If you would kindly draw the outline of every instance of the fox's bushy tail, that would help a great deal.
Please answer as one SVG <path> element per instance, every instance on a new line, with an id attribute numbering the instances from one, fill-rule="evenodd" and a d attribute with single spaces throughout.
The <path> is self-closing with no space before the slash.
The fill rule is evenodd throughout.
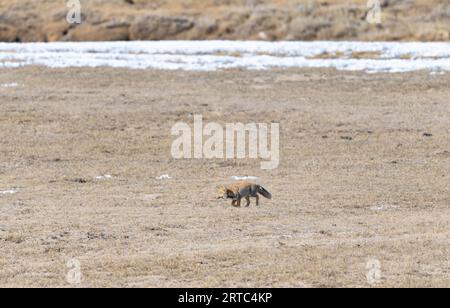
<path id="1" fill-rule="evenodd" d="M 268 199 L 272 199 L 272 197 L 271 193 L 264 188 L 265 187 L 259 186 L 257 188 L 259 194 L 260 194 L 266 198 Z"/>

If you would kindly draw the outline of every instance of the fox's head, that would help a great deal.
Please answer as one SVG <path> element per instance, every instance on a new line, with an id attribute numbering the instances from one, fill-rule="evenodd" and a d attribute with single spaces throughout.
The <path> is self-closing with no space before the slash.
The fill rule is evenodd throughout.
<path id="1" fill-rule="evenodd" d="M 217 187 L 217 199 L 227 199 L 228 197 L 228 189 L 224 186 L 219 186 L 221 187 Z"/>

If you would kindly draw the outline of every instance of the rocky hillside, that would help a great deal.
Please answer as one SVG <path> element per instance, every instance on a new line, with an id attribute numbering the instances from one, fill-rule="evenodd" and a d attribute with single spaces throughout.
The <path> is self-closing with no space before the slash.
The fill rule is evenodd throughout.
<path id="1" fill-rule="evenodd" d="M 450 41 L 450 2 L 446 0 L 380 0 L 383 20 L 381 24 L 371 24 L 366 21 L 367 11 L 367 0 L 346 1 L 342 0 L 148 0 L 80 0 L 82 21 L 81 25 L 69 24 L 66 20 L 68 9 L 65 0 L 0 0 L 0 41 L 15 42 L 46 41 L 89 41 L 195 39 L 288 40 L 407 40 Z"/>

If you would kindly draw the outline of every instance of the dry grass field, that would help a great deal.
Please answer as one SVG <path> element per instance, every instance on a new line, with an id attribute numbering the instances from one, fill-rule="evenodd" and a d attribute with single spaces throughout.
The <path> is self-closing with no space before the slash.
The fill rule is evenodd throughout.
<path id="1" fill-rule="evenodd" d="M 450 287 L 450 141 L 450 74 L 433 76 L 426 72 L 375 75 L 329 70 L 299 70 L 196 72 L 176 72 L 111 69 L 50 69 L 29 67 L 17 69 L 0 70 L 0 85 L 18 83 L 15 87 L 0 86 L 0 286 L 70 287 L 66 280 L 68 259 L 75 258 L 81 262 L 82 287 L 370 287 L 366 277 L 368 260 L 379 260 L 381 267 L 380 287 Z M 281 126 L 281 163 L 279 169 L 262 171 L 257 160 L 175 160 L 170 156 L 171 128 L 178 121 L 192 122 L 191 114 L 202 114 L 205 122 L 278 122 Z M 233 208 L 227 202 L 215 199 L 215 186 L 230 182 L 233 175 L 253 175 L 274 194 L 273 200 L 262 200 L 261 207 Z M 156 179 L 167 173 L 172 179 Z"/>

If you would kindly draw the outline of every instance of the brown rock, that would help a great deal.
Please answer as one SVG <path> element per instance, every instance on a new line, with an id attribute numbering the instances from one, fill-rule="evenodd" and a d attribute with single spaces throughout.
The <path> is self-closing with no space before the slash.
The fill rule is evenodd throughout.
<path id="1" fill-rule="evenodd" d="M 140 17 L 130 26 L 130 40 L 158 40 L 176 38 L 176 36 L 183 32 L 190 30 L 194 27 L 194 23 L 193 18 L 181 16 L 165 16 L 152 14 Z"/>
<path id="2" fill-rule="evenodd" d="M 253 39 L 277 39 L 285 36 L 287 31 L 287 26 L 290 20 L 289 12 L 282 10 L 278 10 L 271 8 L 265 8 L 261 9 L 257 9 L 251 14 L 246 22 L 241 26 L 237 26 L 237 33 L 246 37 Z"/>
<path id="3" fill-rule="evenodd" d="M 74 40 L 72 41 L 150 40 L 183 39 L 293 40 L 399 40 L 450 41 L 450 8 L 448 0 L 429 0 L 425 3 L 409 0 L 381 0 L 383 20 L 381 25 L 369 24 L 366 20 L 367 11 L 366 2 L 350 4 L 335 0 L 323 1 L 235 0 L 174 1 L 164 0 L 149 1 L 145 0 L 90 0 L 82 5 L 82 25 L 71 25 L 66 22 L 68 8 L 57 1 L 48 1 L 22 0 L 8 1 L 4 0 L 1 5 L 0 20 L 0 41 L 13 42 Z"/>
<path id="4" fill-rule="evenodd" d="M 107 23 L 98 25 L 82 24 L 73 28 L 73 29 L 68 32 L 68 34 L 62 39 L 68 41 L 124 41 L 129 40 L 129 25 L 125 23 L 116 22 Z"/>
<path id="5" fill-rule="evenodd" d="M 205 16 L 199 16 L 195 21 L 195 27 L 188 31 L 183 33 L 183 38 L 187 39 L 196 40 L 201 40 L 210 38 L 214 38 L 215 33 L 218 31 L 218 21 L 213 18 Z"/>
<path id="6" fill-rule="evenodd" d="M 0 24 L 0 41 L 5 42 L 14 42 L 18 40 L 18 36 L 17 33 L 18 33 L 17 28 L 2 24 Z"/>
<path id="7" fill-rule="evenodd" d="M 313 40 L 318 38 L 321 31 L 332 28 L 332 23 L 324 19 L 310 18 L 298 17 L 291 22 L 289 29 L 288 39 L 293 40 Z"/>
<path id="8" fill-rule="evenodd" d="M 44 32 L 42 31 L 40 26 L 36 27 L 30 24 L 29 25 L 22 27 L 24 28 L 19 28 L 19 30 L 17 34 L 18 41 L 23 42 L 42 42 L 46 40 L 46 36 Z"/>
<path id="9" fill-rule="evenodd" d="M 59 21 L 61 22 L 50 22 L 45 25 L 42 29 L 43 32 L 46 36 L 46 41 L 50 42 L 59 41 L 66 35 L 70 27 L 70 26 L 67 22 L 63 22 Z"/>

